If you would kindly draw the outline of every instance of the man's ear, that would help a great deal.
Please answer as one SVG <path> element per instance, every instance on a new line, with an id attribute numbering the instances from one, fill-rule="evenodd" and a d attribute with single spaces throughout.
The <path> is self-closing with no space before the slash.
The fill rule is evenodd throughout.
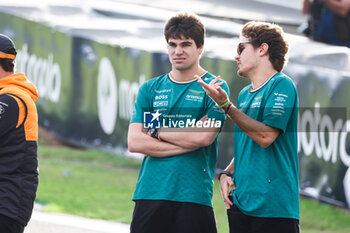
<path id="1" fill-rule="evenodd" d="M 198 49 L 199 53 L 202 54 L 204 48 L 204 44 L 202 44 Z"/>
<path id="2" fill-rule="evenodd" d="M 269 46 L 267 43 L 262 43 L 259 48 L 260 55 L 263 56 L 267 54 L 268 56 L 268 52 Z"/>

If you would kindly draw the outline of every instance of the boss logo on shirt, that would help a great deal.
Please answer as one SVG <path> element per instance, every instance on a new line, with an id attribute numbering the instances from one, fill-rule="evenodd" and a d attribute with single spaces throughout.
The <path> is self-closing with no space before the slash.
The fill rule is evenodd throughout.
<path id="1" fill-rule="evenodd" d="M 164 100 L 168 99 L 168 95 L 157 95 L 159 96 L 155 96 L 155 100 Z"/>

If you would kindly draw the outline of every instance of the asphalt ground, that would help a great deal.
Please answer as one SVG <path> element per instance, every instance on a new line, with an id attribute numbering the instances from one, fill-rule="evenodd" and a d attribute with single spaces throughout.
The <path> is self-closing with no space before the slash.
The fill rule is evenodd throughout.
<path id="1" fill-rule="evenodd" d="M 97 219 L 84 218 L 79 216 L 64 214 L 50 213 L 46 213 L 36 209 L 34 209 L 31 220 L 30 221 L 25 229 L 24 233 L 129 233 L 129 225 L 116 222 Z"/>

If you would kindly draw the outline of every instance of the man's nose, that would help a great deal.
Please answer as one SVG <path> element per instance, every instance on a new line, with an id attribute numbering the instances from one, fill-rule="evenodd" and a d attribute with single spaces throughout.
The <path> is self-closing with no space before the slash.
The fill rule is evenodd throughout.
<path id="1" fill-rule="evenodd" d="M 182 54 L 183 52 L 183 48 L 181 46 L 177 46 L 175 50 L 175 53 L 178 54 Z"/>

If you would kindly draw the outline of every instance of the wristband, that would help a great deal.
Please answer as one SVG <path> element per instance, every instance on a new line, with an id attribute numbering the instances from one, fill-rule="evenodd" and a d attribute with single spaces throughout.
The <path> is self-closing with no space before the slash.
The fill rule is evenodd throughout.
<path id="1" fill-rule="evenodd" d="M 219 108 L 223 108 L 225 106 L 229 103 L 229 100 L 226 100 L 223 104 L 219 105 Z"/>
<path id="2" fill-rule="evenodd" d="M 159 139 L 159 135 L 157 129 L 151 129 L 150 132 L 150 136 L 154 138 Z"/>
<path id="3" fill-rule="evenodd" d="M 222 174 L 224 174 L 232 178 L 233 176 L 233 174 L 227 171 L 223 170 L 219 173 L 218 178 L 219 182 L 220 180 L 220 178 Z"/>
<path id="4" fill-rule="evenodd" d="M 228 114 L 229 111 L 233 104 L 231 102 L 225 112 L 225 115 Z"/>

